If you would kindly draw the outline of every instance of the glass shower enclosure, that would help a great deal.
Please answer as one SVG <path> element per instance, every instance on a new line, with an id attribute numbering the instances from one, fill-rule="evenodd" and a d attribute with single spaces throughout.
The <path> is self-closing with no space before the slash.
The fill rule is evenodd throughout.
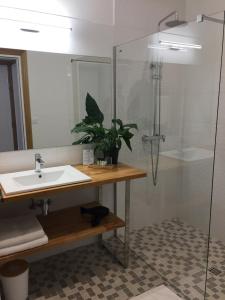
<path id="1" fill-rule="evenodd" d="M 212 194 L 216 132 L 218 112 L 218 99 L 221 75 L 224 23 L 224 12 L 208 20 L 199 19 L 200 23 L 195 22 L 184 24 L 116 47 L 116 116 L 126 123 L 137 123 L 138 129 L 132 142 L 133 151 L 129 152 L 124 147 L 120 154 L 120 160 L 146 170 L 148 174 L 147 180 L 139 180 L 133 184 L 131 194 L 131 251 L 143 259 L 146 264 L 155 274 L 155 285 L 164 284 L 174 291 L 184 299 L 198 300 L 207 299 L 213 299 L 213 289 L 219 289 L 219 299 L 225 299 L 225 289 L 219 288 L 215 280 L 208 284 L 206 291 L 207 271 L 213 269 L 208 256 L 209 250 L 210 217 L 212 201 Z M 124 214 L 120 199 L 124 186 L 118 184 L 117 191 L 117 203 L 119 213 Z M 215 275 L 208 271 L 208 279 Z"/>

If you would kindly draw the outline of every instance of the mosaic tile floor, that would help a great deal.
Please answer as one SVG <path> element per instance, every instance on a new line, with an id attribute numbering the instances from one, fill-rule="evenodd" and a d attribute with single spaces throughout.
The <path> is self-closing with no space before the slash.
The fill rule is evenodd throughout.
<path id="1" fill-rule="evenodd" d="M 125 269 L 104 249 L 95 244 L 83 247 L 54 256 L 32 264 L 30 275 L 30 300 L 42 300 L 46 299 L 51 300 L 70 300 L 75 299 L 80 300 L 117 299 L 121 300 L 133 297 L 162 284 L 166 285 L 184 299 L 191 300 L 204 300 L 204 295 L 205 275 L 207 240 L 207 236 L 195 228 L 177 220 L 170 220 L 160 224 L 142 228 L 131 233 L 131 256 L 129 268 Z M 225 245 L 218 241 L 211 241 L 210 261 L 209 266 L 213 270 L 209 274 L 207 294 L 207 300 L 215 300 L 213 299 L 225 300 Z M 111 240 L 111 246 L 116 243 Z M 116 247 L 119 247 L 117 242 Z"/>
<path id="2" fill-rule="evenodd" d="M 142 260 L 135 255 L 131 255 L 130 264 L 129 268 L 125 269 L 104 249 L 95 244 L 83 247 L 54 256 L 32 264 L 30 269 L 30 300 L 42 300 L 46 299 L 51 300 L 78 300 L 117 299 L 124 300 L 140 294 L 154 287 L 160 286 L 163 282 L 157 274 Z"/>
<path id="3" fill-rule="evenodd" d="M 161 285 L 161 286 L 154 288 L 142 294 L 131 298 L 131 300 L 158 300 L 162 299 L 169 300 L 182 300 L 182 299 L 164 285 Z"/>
<path id="4" fill-rule="evenodd" d="M 199 230 L 178 220 L 171 220 L 132 232 L 131 237 L 131 246 L 132 250 L 155 270 L 169 285 L 173 287 L 181 293 L 185 299 L 192 300 L 204 300 L 204 295 L 206 272 L 207 242 L 208 243 L 207 235 L 204 234 Z M 212 240 L 210 243 L 210 249 L 209 268 L 213 271 L 208 273 L 207 292 L 206 300 L 215 300 L 213 299 L 225 300 L 225 246 L 221 241 Z"/>

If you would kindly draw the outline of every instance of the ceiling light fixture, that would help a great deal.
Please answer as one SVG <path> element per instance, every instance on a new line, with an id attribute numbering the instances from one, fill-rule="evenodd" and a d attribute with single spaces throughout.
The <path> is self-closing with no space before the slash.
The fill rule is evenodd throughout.
<path id="1" fill-rule="evenodd" d="M 72 20 L 69 18 L 63 16 L 39 12 L 22 10 L 17 8 L 1 7 L 0 12 L 0 21 L 3 23 L 7 23 L 9 26 L 19 30 L 24 29 L 28 29 L 23 31 L 30 32 L 43 31 L 48 29 L 51 30 L 57 29 L 62 30 L 72 31 Z"/>
<path id="2" fill-rule="evenodd" d="M 20 30 L 24 32 L 34 33 L 38 33 L 41 31 L 38 30 L 26 28 L 20 28 Z"/>
<path id="3" fill-rule="evenodd" d="M 186 51 L 186 49 L 181 47 L 168 46 L 164 46 L 159 44 L 152 44 L 148 45 L 149 50 L 150 49 L 163 50 L 171 50 L 182 51 Z"/>
<path id="4" fill-rule="evenodd" d="M 29 22 L 13 19 L 4 18 L 0 18 L 0 21 L 10 22 L 11 23 L 17 25 L 25 24 L 24 28 L 22 25 L 22 28 L 28 29 L 23 31 L 27 31 L 30 30 L 30 32 L 35 31 L 36 31 L 40 32 L 39 28 L 37 30 L 36 27 L 44 28 L 46 28 L 64 30 L 72 31 L 72 28 L 70 27 L 57 26 L 57 25 L 46 24 L 33 22 Z M 21 30 L 21 26 L 17 26 L 17 27 Z"/>
<path id="5" fill-rule="evenodd" d="M 169 41 L 160 40 L 160 42 L 159 40 L 160 45 L 165 46 L 169 46 L 167 47 L 176 49 L 181 48 L 186 49 L 184 48 L 197 49 L 202 49 L 202 45 L 198 44 L 189 43 L 185 43 Z"/>

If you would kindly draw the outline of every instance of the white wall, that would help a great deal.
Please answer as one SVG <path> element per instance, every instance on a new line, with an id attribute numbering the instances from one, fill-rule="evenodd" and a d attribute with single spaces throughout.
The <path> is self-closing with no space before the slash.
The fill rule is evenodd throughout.
<path id="1" fill-rule="evenodd" d="M 192 20 L 196 20 L 196 16 L 199 14 L 204 14 L 209 15 L 217 13 L 225 10 L 225 4 L 224 0 L 185 0 L 186 19 L 189 21 Z"/>
<path id="2" fill-rule="evenodd" d="M 100 109 L 104 115 L 104 124 L 107 128 L 111 126 L 112 112 L 112 64 L 108 63 L 98 63 L 78 61 L 74 61 L 72 65 L 73 71 L 73 81 L 74 99 L 75 103 L 74 105 L 76 112 L 76 123 L 74 120 L 74 124 L 79 122 L 85 117 L 86 113 L 85 104 L 85 99 L 88 92 L 96 101 Z"/>
<path id="3" fill-rule="evenodd" d="M 56 14 L 76 18 L 90 22 L 99 23 L 97 24 L 113 25 L 114 19 L 114 11 L 113 13 L 114 0 L 84 0 L 86 1 L 80 0 L 48 0 L 47 2 L 44 0 L 35 1 L 25 0 L 0 0 L 0 6 L 6 6 L 10 7 L 28 9 L 37 11 L 41 11 L 52 14 Z"/>
<path id="4" fill-rule="evenodd" d="M 87 22 L 74 20 L 71 25 L 72 30 L 48 29 L 41 29 L 39 33 L 29 33 L 21 31 L 16 27 L 11 28 L 7 22 L 7 24 L 0 22 L 1 45 L 0 46 L 4 48 L 23 49 L 28 50 L 61 53 L 84 55 L 105 56 L 111 56 L 112 36 L 112 27 L 103 25 L 89 23 Z"/>
<path id="5" fill-rule="evenodd" d="M 28 73 L 30 97 L 32 126 L 33 144 L 33 148 L 48 148 L 71 145 L 79 137 L 71 133 L 71 129 L 86 116 L 85 101 L 87 93 L 90 93 L 96 100 L 105 117 L 105 124 L 111 127 L 112 108 L 111 110 L 112 96 L 112 64 L 72 61 L 71 60 L 77 57 L 73 55 L 28 51 Z"/>
<path id="6" fill-rule="evenodd" d="M 73 84 L 71 59 L 74 57 L 69 55 L 28 51 L 28 73 L 30 97 L 31 113 L 32 122 L 33 144 L 34 148 L 48 148 L 71 145 L 74 140 L 74 136 L 70 132 L 75 123 L 74 114 L 75 109 L 73 101 L 73 93 L 72 88 Z"/>
<path id="7" fill-rule="evenodd" d="M 76 1 L 69 0 L 59 1 L 48 1 L 48 6 L 45 1 L 38 1 L 38 3 L 24 0 L 19 1 L 8 1 L 0 0 L 0 20 L 1 47 L 22 49 L 38 51 L 44 51 L 62 53 L 69 53 L 85 55 L 92 55 L 107 56 L 111 55 L 111 50 L 113 34 L 113 0 L 105 1 L 101 0 L 87 1 L 76 0 Z M 30 33 L 19 30 L 20 28 L 29 28 L 38 30 L 40 33 Z M 23 10 L 18 10 L 1 7 L 1 5 L 8 6 L 12 5 Z M 13 22 L 1 19 L 1 17 L 18 20 L 21 22 Z M 74 19 L 63 17 L 60 15 L 66 15 L 75 17 Z M 48 26 L 42 26 L 36 24 L 48 24 Z M 41 11 L 49 14 L 38 13 Z M 32 11 L 26 11 L 26 9 L 32 9 Z M 21 20 L 29 23 L 22 23 Z M 72 31 L 67 29 L 72 28 Z"/>
<path id="8" fill-rule="evenodd" d="M 120 0 L 115 0 L 115 24 L 114 43 L 116 45 L 142 37 L 158 31 L 158 21 L 176 9 L 179 13 L 181 18 L 184 18 L 185 0 Z"/>

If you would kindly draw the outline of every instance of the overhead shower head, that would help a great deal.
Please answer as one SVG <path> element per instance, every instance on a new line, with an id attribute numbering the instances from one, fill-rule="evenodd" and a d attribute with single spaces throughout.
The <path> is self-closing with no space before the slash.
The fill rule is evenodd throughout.
<path id="1" fill-rule="evenodd" d="M 158 26 L 158 30 L 160 33 L 161 29 L 160 31 L 161 24 L 170 18 L 170 17 L 175 16 L 175 19 L 170 21 L 168 21 L 165 23 L 167 27 L 171 27 L 170 28 L 178 26 L 187 24 L 187 22 L 183 20 L 179 20 L 179 16 L 177 11 L 174 11 L 159 21 Z"/>
<path id="2" fill-rule="evenodd" d="M 185 25 L 187 24 L 187 22 L 182 20 L 176 19 L 178 20 L 175 20 L 169 21 L 165 23 L 167 27 L 171 27 L 170 28 L 178 26 Z"/>

